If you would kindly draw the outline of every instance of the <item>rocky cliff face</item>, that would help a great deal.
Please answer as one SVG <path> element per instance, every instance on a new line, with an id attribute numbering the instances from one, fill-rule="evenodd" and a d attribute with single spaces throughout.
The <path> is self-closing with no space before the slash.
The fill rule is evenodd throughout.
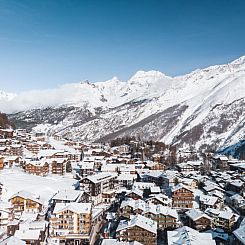
<path id="1" fill-rule="evenodd" d="M 0 128 L 6 129 L 11 128 L 15 128 L 15 127 L 14 123 L 9 120 L 6 114 L 2 113 L 0 113 Z"/>

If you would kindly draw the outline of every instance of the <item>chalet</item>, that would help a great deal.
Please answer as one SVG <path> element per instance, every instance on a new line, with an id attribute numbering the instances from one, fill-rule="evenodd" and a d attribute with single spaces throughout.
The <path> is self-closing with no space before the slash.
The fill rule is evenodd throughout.
<path id="1" fill-rule="evenodd" d="M 121 220 L 116 231 L 116 236 L 119 241 L 130 242 L 138 241 L 139 242 L 145 245 L 152 245 L 157 244 L 157 223 L 154 221 L 141 215 L 133 216 L 129 221 Z"/>
<path id="2" fill-rule="evenodd" d="M 53 201 L 54 206 L 58 203 L 70 203 L 74 202 L 81 203 L 79 202 L 84 203 L 88 202 L 90 198 L 88 194 L 86 192 L 78 190 L 71 190 L 65 189 L 57 192 L 52 199 Z"/>
<path id="3" fill-rule="evenodd" d="M 243 194 L 243 193 L 245 189 L 244 186 L 245 188 L 245 184 L 242 180 L 238 179 L 235 179 L 237 180 L 231 180 L 227 182 L 226 186 L 226 190 L 232 191 L 239 194 Z"/>
<path id="4" fill-rule="evenodd" d="M 28 244 L 42 244 L 46 238 L 48 234 L 48 222 L 44 220 L 38 221 L 32 221 L 26 220 L 28 221 L 22 222 L 19 225 L 19 229 L 15 231 L 15 232 L 14 236 L 24 241 Z"/>
<path id="5" fill-rule="evenodd" d="M 93 174 L 94 173 L 95 165 L 94 161 L 83 161 L 78 164 L 80 168 L 80 175 L 81 177 L 85 177 Z"/>
<path id="6" fill-rule="evenodd" d="M 8 147 L 4 146 L 1 146 L 0 149 L 0 154 L 1 156 L 5 156 L 9 155 L 9 152 Z"/>
<path id="7" fill-rule="evenodd" d="M 29 143 L 25 144 L 25 148 L 29 151 L 34 154 L 38 154 L 41 149 L 41 145 L 36 142 L 27 142 Z"/>
<path id="8" fill-rule="evenodd" d="M 200 205 L 200 209 L 204 211 L 205 210 L 208 208 L 221 208 L 221 204 L 218 198 L 218 197 L 206 195 L 201 195 L 199 201 Z"/>
<path id="9" fill-rule="evenodd" d="M 56 203 L 53 213 L 50 219 L 50 227 L 51 225 L 50 233 L 51 237 L 57 239 L 60 243 L 71 244 L 89 244 L 91 231 L 92 227 L 92 203 L 68 203 L 70 204 L 62 203 Z"/>
<path id="10" fill-rule="evenodd" d="M 7 156 L 4 160 L 5 163 L 10 167 L 12 167 L 14 165 L 21 165 L 21 164 L 23 161 L 21 157 L 19 156 Z"/>
<path id="11" fill-rule="evenodd" d="M 0 129 L 0 137 L 4 138 L 5 139 L 13 138 L 14 132 L 14 130 L 10 129 Z"/>
<path id="12" fill-rule="evenodd" d="M 36 175 L 41 176 L 46 176 L 49 172 L 49 165 L 45 158 L 42 159 L 37 161 L 30 161 L 26 162 L 25 166 L 25 170 L 27 173 Z"/>
<path id="13" fill-rule="evenodd" d="M 67 158 L 51 158 L 49 159 L 51 162 L 51 172 L 52 174 L 63 175 L 66 173 L 66 170 L 68 162 Z"/>
<path id="14" fill-rule="evenodd" d="M 13 206 L 8 202 L 0 202 L 0 227 L 4 229 L 6 232 L 7 228 L 8 222 L 14 219 L 14 217 Z"/>
<path id="15" fill-rule="evenodd" d="M 7 235 L 10 236 L 14 236 L 15 232 L 15 231 L 19 229 L 19 225 L 20 221 L 16 219 L 13 220 L 8 222 L 7 227 Z"/>
<path id="16" fill-rule="evenodd" d="M 171 206 L 172 204 L 172 200 L 167 196 L 163 194 L 158 194 L 156 195 L 150 195 L 150 197 L 146 199 L 146 202 L 150 204 L 151 203 L 156 205 Z"/>
<path id="17" fill-rule="evenodd" d="M 9 151 L 9 155 L 14 156 L 23 156 L 23 150 L 24 150 L 22 145 L 20 144 L 14 144 L 10 145 Z"/>
<path id="18" fill-rule="evenodd" d="M 245 220 L 243 217 L 243 219 L 239 227 L 240 228 L 238 228 L 234 231 L 233 232 L 234 237 L 235 239 L 233 240 L 233 244 L 236 245 L 244 245 L 245 243 L 245 232 L 244 234 L 245 228 Z"/>
<path id="19" fill-rule="evenodd" d="M 59 158 L 63 158 L 68 159 L 68 153 L 66 151 L 62 150 L 49 149 L 47 150 L 41 150 L 38 154 L 38 158 L 40 158 L 47 157 L 45 158 L 50 159 L 55 158 L 55 159 Z"/>
<path id="20" fill-rule="evenodd" d="M 216 245 L 215 239 L 214 241 L 210 233 L 202 233 L 187 226 L 183 226 L 183 227 L 177 229 L 173 231 L 167 231 L 167 239 L 168 245 L 175 245 L 192 244 L 194 245 L 199 244 L 203 244 Z"/>
<path id="21" fill-rule="evenodd" d="M 165 165 L 163 163 L 155 162 L 147 162 L 146 165 L 146 167 L 150 169 L 151 170 L 157 170 L 160 171 L 158 170 L 164 171 L 165 169 Z"/>
<path id="22" fill-rule="evenodd" d="M 154 205 L 146 203 L 145 210 L 142 214 L 142 215 L 151 219 L 157 222 L 157 226 L 158 230 L 163 230 L 167 228 L 177 228 L 178 226 L 179 221 L 178 220 L 178 215 L 176 210 L 169 207 L 164 206 L 160 205 Z"/>
<path id="23" fill-rule="evenodd" d="M 189 224 L 190 227 L 197 230 L 204 230 L 210 228 L 211 228 L 212 224 L 212 218 L 208 216 L 208 215 L 201 211 L 195 209 L 191 209 L 185 213 L 188 218 Z"/>
<path id="24" fill-rule="evenodd" d="M 80 180 L 80 188 L 91 195 L 92 200 L 94 204 L 95 205 L 102 202 L 103 200 L 102 194 L 109 191 L 113 190 L 117 190 L 118 186 L 117 175 L 116 173 L 100 173 L 92 175 L 91 175 L 84 178 Z"/>
<path id="25" fill-rule="evenodd" d="M 155 187 L 156 185 L 155 183 L 151 182 L 134 182 L 133 187 L 131 188 L 136 189 L 138 189 L 144 191 L 144 190 L 148 190 L 149 190 L 149 192 L 151 187 Z"/>
<path id="26" fill-rule="evenodd" d="M 233 212 L 229 211 L 222 211 L 218 209 L 215 209 L 209 208 L 205 210 L 205 213 L 213 219 L 213 223 L 215 227 L 221 228 L 227 230 L 231 230 L 232 226 L 233 228 L 235 224 L 237 219 L 236 215 Z"/>
<path id="27" fill-rule="evenodd" d="M 110 204 L 114 202 L 116 198 L 116 190 L 109 190 L 107 191 L 103 191 L 102 194 L 102 202 L 106 204 Z"/>
<path id="28" fill-rule="evenodd" d="M 130 191 L 126 194 L 126 197 L 134 200 L 139 200 L 143 198 L 143 191 L 138 189 L 134 189 Z"/>
<path id="29" fill-rule="evenodd" d="M 135 174 L 119 174 L 118 177 L 118 182 L 120 187 L 124 187 L 128 189 L 130 189 L 132 186 L 134 182 L 137 178 L 137 175 Z"/>
<path id="30" fill-rule="evenodd" d="M 172 206 L 176 208 L 182 209 L 186 209 L 194 207 L 193 206 L 193 202 L 194 198 L 193 191 L 187 187 L 182 184 L 180 184 L 176 186 L 172 189 Z"/>
<path id="31" fill-rule="evenodd" d="M 158 186 L 162 186 L 164 182 L 163 180 L 163 176 L 164 176 L 163 172 L 156 170 L 151 170 L 147 172 L 142 176 L 142 180 L 145 182 L 150 182 L 154 183 Z"/>
<path id="32" fill-rule="evenodd" d="M 141 200 L 136 200 L 131 199 L 124 201 L 121 203 L 120 210 L 120 215 L 126 218 L 130 218 L 131 215 L 136 214 L 141 214 L 145 211 L 145 207 L 146 205 L 145 201 Z"/>
<path id="33" fill-rule="evenodd" d="M 13 206 L 15 214 L 16 213 L 26 211 L 38 212 L 38 213 L 42 211 L 43 205 L 43 201 L 38 197 L 33 194 L 26 191 L 19 191 L 10 198 L 9 200 Z"/>
<path id="34" fill-rule="evenodd" d="M 238 194 L 236 194 L 234 195 L 230 197 L 229 197 L 227 201 L 234 207 L 243 215 L 245 214 L 245 199 L 241 196 Z"/>
<path id="35" fill-rule="evenodd" d="M 223 171 L 226 170 L 230 169 L 229 168 L 228 163 L 229 159 L 225 156 L 214 156 L 212 160 L 213 160 L 213 162 L 216 167 L 217 168 Z"/>
<path id="36" fill-rule="evenodd" d="M 11 145 L 12 140 L 10 139 L 4 139 L 0 138 L 0 147 L 7 146 Z"/>
<path id="37" fill-rule="evenodd" d="M 192 164 L 188 162 L 182 162 L 184 163 L 180 163 L 176 165 L 178 169 L 179 172 L 191 172 L 195 170 Z"/>
<path id="38" fill-rule="evenodd" d="M 172 187 L 175 185 L 175 181 L 176 177 L 180 174 L 177 171 L 167 170 L 164 172 L 163 179 L 163 185 L 166 187 Z"/>
<path id="39" fill-rule="evenodd" d="M 192 189 L 196 189 L 198 188 L 198 184 L 196 180 L 195 179 L 187 178 L 182 178 L 178 180 L 180 181 L 180 182 L 186 186 L 188 186 L 188 188 Z"/>
<path id="40" fill-rule="evenodd" d="M 222 188 L 215 183 L 214 183 L 210 181 L 206 181 L 204 184 L 204 185 L 203 189 L 205 194 L 208 194 L 215 191 L 225 192 Z"/>

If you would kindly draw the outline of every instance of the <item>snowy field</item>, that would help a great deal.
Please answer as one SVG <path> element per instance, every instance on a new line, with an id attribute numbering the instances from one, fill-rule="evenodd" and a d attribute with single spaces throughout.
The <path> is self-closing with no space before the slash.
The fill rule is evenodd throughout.
<path id="1" fill-rule="evenodd" d="M 24 190 L 28 191 L 34 194 L 40 195 L 41 199 L 42 199 L 46 202 L 50 200 L 57 191 L 63 189 L 74 189 L 74 186 L 77 182 L 77 180 L 73 179 L 71 175 L 64 176 L 50 175 L 43 177 L 29 174 L 24 172 L 22 169 L 14 167 L 15 168 L 0 170 L 0 181 L 3 185 L 3 189 L 2 200 L 5 201 L 9 199 L 12 195 L 19 191 Z"/>

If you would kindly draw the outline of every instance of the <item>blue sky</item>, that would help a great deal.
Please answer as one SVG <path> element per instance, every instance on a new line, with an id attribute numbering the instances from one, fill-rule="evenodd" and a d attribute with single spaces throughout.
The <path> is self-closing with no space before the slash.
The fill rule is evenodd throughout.
<path id="1" fill-rule="evenodd" d="M 26 90 L 52 88 L 64 83 L 77 82 L 88 79 L 92 82 L 103 81 L 115 76 L 122 80 L 126 80 L 138 70 L 159 70 L 170 76 L 183 74 L 193 70 L 215 64 L 226 63 L 245 54 L 245 0 L 170 0 L 166 1 L 150 0 L 97 0 L 8 0 L 0 0 L 0 90 L 16 92 Z"/>

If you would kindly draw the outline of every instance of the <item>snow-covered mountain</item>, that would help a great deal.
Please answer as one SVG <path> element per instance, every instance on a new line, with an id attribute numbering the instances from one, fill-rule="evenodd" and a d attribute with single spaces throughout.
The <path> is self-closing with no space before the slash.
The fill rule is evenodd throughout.
<path id="1" fill-rule="evenodd" d="M 31 128 L 37 126 L 39 130 L 44 128 L 51 134 L 57 133 L 67 137 L 90 141 L 108 140 L 114 137 L 129 135 L 137 135 L 143 138 L 149 138 L 183 146 L 210 147 L 225 147 L 245 139 L 245 113 L 243 109 L 245 105 L 245 55 L 229 64 L 212 66 L 204 69 L 196 70 L 184 76 L 170 77 L 158 71 L 139 71 L 126 82 L 121 81 L 115 77 L 108 81 L 96 83 L 84 82 L 64 85 L 56 89 L 25 92 L 4 100 L 1 97 L 0 110 L 12 112 L 11 117 L 18 125 Z"/>

